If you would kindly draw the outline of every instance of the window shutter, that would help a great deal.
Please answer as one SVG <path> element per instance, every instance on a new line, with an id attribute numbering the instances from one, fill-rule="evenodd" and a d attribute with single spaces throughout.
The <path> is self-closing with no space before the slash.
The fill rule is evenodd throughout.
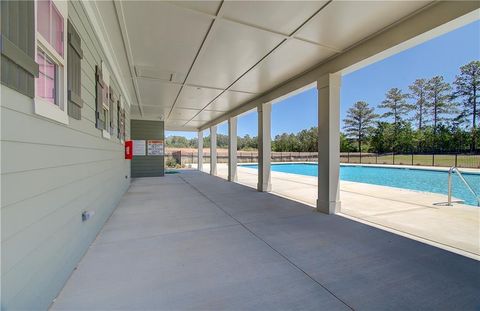
<path id="1" fill-rule="evenodd" d="M 103 107 L 104 90 L 105 86 L 103 80 L 102 74 L 101 67 L 97 65 L 96 68 L 96 128 L 101 129 L 105 129 L 105 117 Z"/>
<path id="2" fill-rule="evenodd" d="M 111 87 L 110 89 L 110 93 L 109 110 L 110 115 L 109 126 L 109 131 L 112 136 L 114 133 L 114 116 L 115 96 Z"/>
<path id="3" fill-rule="evenodd" d="M 118 100 L 117 103 L 117 135 L 118 139 L 121 139 L 121 107 L 120 100 Z"/>
<path id="4" fill-rule="evenodd" d="M 1 32 L 0 39 L 1 61 L 1 72 L 0 79 L 1 83 L 23 94 L 32 98 L 35 96 L 34 89 L 34 77 L 38 77 L 38 65 L 35 61 L 35 46 L 34 1 L 29 0 L 27 1 L 0 1 L 1 9 Z"/>
<path id="5" fill-rule="evenodd" d="M 125 140 L 125 110 L 124 107 L 121 111 L 121 132 L 120 134 L 121 140 Z"/>
<path id="6" fill-rule="evenodd" d="M 68 115 L 75 119 L 80 120 L 81 118 L 81 110 L 83 106 L 83 101 L 81 97 L 81 60 L 83 57 L 83 52 L 81 48 L 81 41 L 80 37 L 74 28 L 70 21 L 68 21 L 68 44 L 67 75 L 68 97 L 69 104 L 68 107 Z"/>

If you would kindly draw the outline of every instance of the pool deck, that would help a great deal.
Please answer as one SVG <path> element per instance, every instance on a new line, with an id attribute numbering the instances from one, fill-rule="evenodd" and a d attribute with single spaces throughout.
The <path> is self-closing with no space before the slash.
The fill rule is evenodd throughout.
<path id="1" fill-rule="evenodd" d="M 341 181 L 340 185 L 341 215 L 398 234 L 475 259 L 480 260 L 480 208 L 462 204 L 454 204 L 454 206 L 442 206 L 447 200 L 447 196 L 443 195 L 354 182 Z M 272 171 L 272 193 L 301 202 L 314 207 L 316 203 L 317 193 L 317 178 L 315 177 Z M 238 183 L 255 188 L 257 184 L 257 170 L 238 166 Z M 228 169 L 227 164 L 218 163 L 217 167 L 218 177 L 227 179 Z M 204 163 L 204 171 L 209 171 L 209 165 Z M 467 170 L 475 173 L 479 170 Z M 443 168 L 432 168 L 438 170 Z"/>
<path id="2" fill-rule="evenodd" d="M 81 261 L 50 310 L 337 310 L 475 310 L 480 304 L 480 262 L 342 217 L 314 212 L 309 206 L 268 193 L 261 193 L 251 188 L 192 170 L 157 178 L 141 178 L 133 180 L 131 186 Z"/>

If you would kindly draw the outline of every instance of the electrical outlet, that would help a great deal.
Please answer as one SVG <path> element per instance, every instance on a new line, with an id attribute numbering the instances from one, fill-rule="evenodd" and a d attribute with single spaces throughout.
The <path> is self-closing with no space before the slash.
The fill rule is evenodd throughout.
<path id="1" fill-rule="evenodd" d="M 82 214 L 82 221 L 84 222 L 88 220 L 92 217 L 94 216 L 95 212 L 93 211 L 83 211 Z"/>

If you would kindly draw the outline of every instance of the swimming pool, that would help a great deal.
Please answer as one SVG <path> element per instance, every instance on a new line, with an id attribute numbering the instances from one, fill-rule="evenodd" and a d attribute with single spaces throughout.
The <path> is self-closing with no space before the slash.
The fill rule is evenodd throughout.
<path id="1" fill-rule="evenodd" d="M 448 173 L 444 171 L 418 169 L 400 168 L 363 166 L 340 166 L 340 180 L 365 183 L 421 191 L 448 195 L 447 185 L 448 179 Z M 317 164 L 308 163 L 292 164 L 272 164 L 272 171 L 274 171 L 311 176 L 317 176 Z M 475 198 L 463 185 L 458 177 L 455 174 L 452 179 L 453 183 L 453 196 L 463 200 L 467 204 L 476 206 L 477 202 Z M 462 173 L 465 178 L 475 190 L 480 191 L 480 174 L 470 173 Z M 242 167 L 257 168 L 257 165 L 242 165 Z"/>

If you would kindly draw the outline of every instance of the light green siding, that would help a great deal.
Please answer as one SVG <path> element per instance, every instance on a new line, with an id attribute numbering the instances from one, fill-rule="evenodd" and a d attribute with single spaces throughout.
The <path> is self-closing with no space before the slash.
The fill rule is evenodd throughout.
<path id="1" fill-rule="evenodd" d="M 8 310 L 29 309 L 47 309 L 107 219 L 130 184 L 130 162 L 124 159 L 124 147 L 114 134 L 110 140 L 103 138 L 101 131 L 95 128 L 95 65 L 106 59 L 98 43 L 81 4 L 77 2 L 69 2 L 69 17 L 81 37 L 84 56 L 81 62 L 82 74 L 82 98 L 84 102 L 81 120 L 69 119 L 70 125 L 64 125 L 34 114 L 33 100 L 5 86 L 1 86 L 1 278 L 1 297 L 2 309 Z M 94 211 L 95 215 L 88 221 L 82 223 L 81 214 L 85 210 Z M 130 137 L 128 106 L 126 112 L 126 137 Z M 117 93 L 120 89 L 113 75 L 110 80 Z"/>

